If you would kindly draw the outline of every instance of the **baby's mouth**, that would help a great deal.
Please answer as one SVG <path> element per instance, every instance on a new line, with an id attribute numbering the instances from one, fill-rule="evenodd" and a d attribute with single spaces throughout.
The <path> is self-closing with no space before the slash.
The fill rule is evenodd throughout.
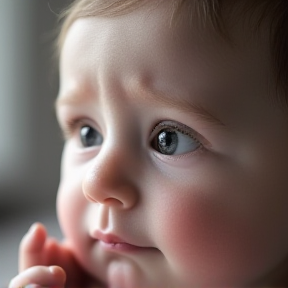
<path id="1" fill-rule="evenodd" d="M 146 250 L 147 248 L 142 247 L 129 244 L 130 243 L 120 242 L 106 242 L 99 240 L 100 245 L 105 249 L 113 251 L 126 252 L 136 252 L 142 250 Z"/>
<path id="2" fill-rule="evenodd" d="M 134 252 L 138 252 L 150 250 L 152 249 L 157 250 L 159 250 L 153 247 L 143 247 L 134 245 L 126 242 L 119 237 L 113 234 L 107 233 L 107 234 L 100 231 L 96 231 L 96 232 L 93 238 L 94 238 L 98 241 L 102 248 L 108 250 L 112 251 L 125 252 L 130 252 L 130 253 Z"/>

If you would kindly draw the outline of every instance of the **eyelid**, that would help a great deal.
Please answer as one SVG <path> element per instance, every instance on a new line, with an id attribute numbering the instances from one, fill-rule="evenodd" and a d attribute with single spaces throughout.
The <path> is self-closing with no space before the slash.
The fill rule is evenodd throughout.
<path id="1" fill-rule="evenodd" d="M 203 146 L 202 142 L 202 138 L 204 137 L 200 137 L 199 133 L 198 133 L 194 130 L 188 126 L 187 126 L 184 124 L 177 122 L 178 121 L 164 120 L 166 121 L 162 121 L 155 126 L 152 130 L 150 141 L 155 137 L 157 133 L 166 128 L 166 129 L 170 129 L 175 130 L 185 135 L 187 135 L 193 139 L 197 142 L 202 146 Z"/>
<path id="2" fill-rule="evenodd" d="M 73 137 L 75 133 L 79 131 L 81 127 L 85 126 L 89 126 L 98 131 L 99 131 L 98 127 L 94 128 L 97 125 L 91 123 L 92 121 L 87 118 L 83 117 L 79 117 L 75 118 L 72 118 L 65 121 L 61 128 L 64 140 L 68 140 L 72 137 Z"/>

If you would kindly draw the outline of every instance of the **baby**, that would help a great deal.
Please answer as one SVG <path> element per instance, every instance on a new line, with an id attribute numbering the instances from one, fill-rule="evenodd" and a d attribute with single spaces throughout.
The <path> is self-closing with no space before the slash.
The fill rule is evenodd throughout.
<path id="1" fill-rule="evenodd" d="M 286 0 L 239 0 L 231 1 L 209 0 L 78 0 L 64 14 L 65 19 L 59 36 L 60 70 L 60 89 L 56 104 L 57 116 L 65 137 L 61 176 L 57 200 L 58 219 L 65 238 L 61 243 L 47 236 L 45 228 L 39 223 L 34 224 L 20 244 L 19 274 L 10 283 L 10 288 L 17 288 L 30 284 L 48 287 L 107 287 L 112 288 L 165 287 L 288 287 L 288 80 L 288 13 Z"/>

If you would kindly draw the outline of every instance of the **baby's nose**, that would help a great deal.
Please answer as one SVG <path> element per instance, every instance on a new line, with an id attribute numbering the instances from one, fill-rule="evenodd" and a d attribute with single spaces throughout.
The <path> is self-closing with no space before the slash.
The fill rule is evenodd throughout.
<path id="1" fill-rule="evenodd" d="M 133 165 L 120 150 L 114 149 L 103 148 L 101 152 L 93 159 L 90 166 L 86 172 L 82 184 L 82 188 L 84 195 L 89 201 L 111 206 L 121 209 L 130 209 L 135 206 L 139 198 L 139 194 L 136 186 L 136 182 L 133 176 Z"/>

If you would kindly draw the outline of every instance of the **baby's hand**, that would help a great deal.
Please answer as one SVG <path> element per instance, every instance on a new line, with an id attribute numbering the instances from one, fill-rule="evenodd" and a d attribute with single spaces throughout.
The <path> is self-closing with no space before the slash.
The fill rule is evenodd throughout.
<path id="1" fill-rule="evenodd" d="M 29 268 L 18 275 L 14 278 L 12 280 L 9 285 L 9 288 L 24 288 L 28 284 L 27 288 L 31 285 L 32 288 L 35 285 L 37 287 L 54 287 L 61 288 L 65 286 L 65 280 L 66 276 L 64 270 L 57 266 L 52 266 L 48 267 L 44 266 L 35 266 Z"/>
<path id="2" fill-rule="evenodd" d="M 28 232 L 23 238 L 20 244 L 19 255 L 19 270 L 20 274 L 11 281 L 9 288 L 18 288 L 30 284 L 34 284 L 46 287 L 64 287 L 64 282 L 66 287 L 83 287 L 87 286 L 91 279 L 83 270 L 76 261 L 71 250 L 66 243 L 59 243 L 56 239 L 48 238 L 45 227 L 41 224 L 37 223 L 32 226 Z M 65 284 L 66 277 L 67 279 Z"/>

